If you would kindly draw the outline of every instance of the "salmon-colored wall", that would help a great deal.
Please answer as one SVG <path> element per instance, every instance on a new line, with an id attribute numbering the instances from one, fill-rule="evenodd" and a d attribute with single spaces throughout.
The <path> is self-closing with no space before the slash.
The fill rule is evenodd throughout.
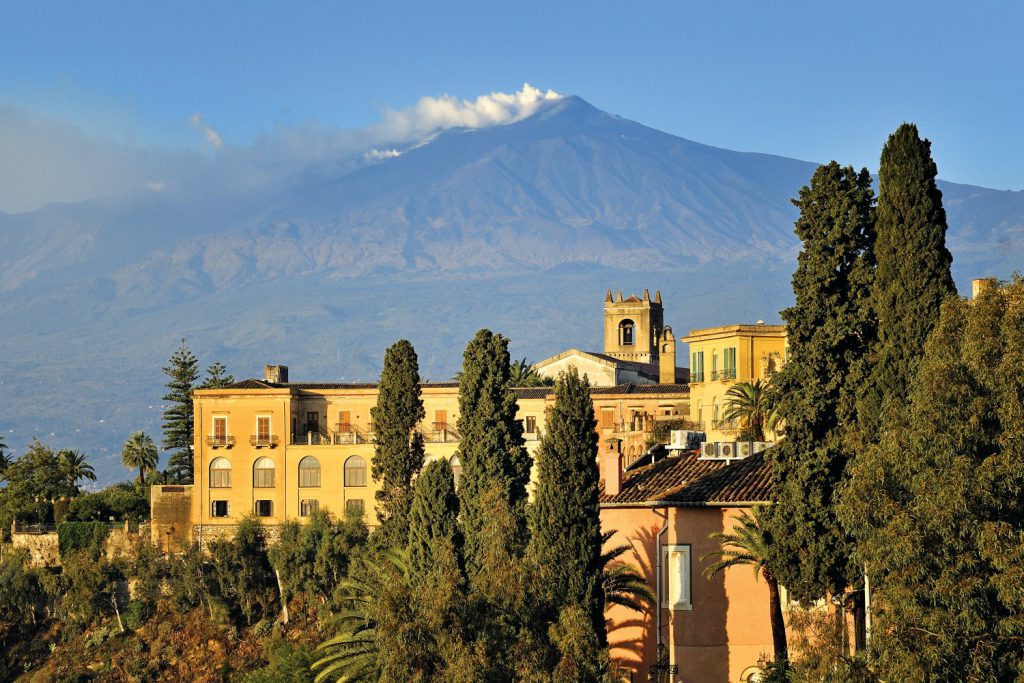
<path id="1" fill-rule="evenodd" d="M 634 548 L 627 559 L 647 576 L 651 589 L 655 589 L 657 534 L 667 514 L 669 523 L 661 545 L 689 545 L 691 550 L 690 609 L 674 610 L 662 607 L 662 636 L 672 664 L 679 670 L 670 680 L 691 683 L 722 683 L 739 681 L 742 674 L 772 650 L 767 585 L 750 567 L 734 567 L 720 573 L 710 581 L 703 576 L 703 569 L 712 561 L 702 562 L 702 557 L 719 548 L 718 541 L 708 537 L 711 533 L 732 529 L 741 508 L 637 508 L 606 508 L 601 511 L 602 529 L 618 531 L 610 544 L 630 543 Z M 641 615 L 616 607 L 607 611 L 613 660 L 634 671 L 634 680 L 645 680 L 656 657 L 656 612 Z"/>

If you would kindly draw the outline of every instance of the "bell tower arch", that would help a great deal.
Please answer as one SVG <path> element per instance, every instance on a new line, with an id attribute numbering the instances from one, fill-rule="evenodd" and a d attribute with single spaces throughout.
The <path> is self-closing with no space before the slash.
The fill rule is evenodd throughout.
<path id="1" fill-rule="evenodd" d="M 621 290 L 614 299 L 611 290 L 607 292 L 604 305 L 604 353 L 613 357 L 636 362 L 647 363 L 656 363 L 660 354 L 658 344 L 664 325 L 662 304 L 660 290 L 656 291 L 654 299 L 650 297 L 649 290 L 645 289 L 641 298 L 631 294 L 628 298 L 624 299 Z"/>

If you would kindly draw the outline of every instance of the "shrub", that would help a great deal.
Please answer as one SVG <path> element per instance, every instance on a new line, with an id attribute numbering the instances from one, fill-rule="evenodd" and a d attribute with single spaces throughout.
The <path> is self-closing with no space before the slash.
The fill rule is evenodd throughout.
<path id="1" fill-rule="evenodd" d="M 62 558 L 71 552 L 79 550 L 98 550 L 108 533 L 109 529 L 105 523 L 97 522 L 61 522 L 57 527 L 59 551 Z"/>

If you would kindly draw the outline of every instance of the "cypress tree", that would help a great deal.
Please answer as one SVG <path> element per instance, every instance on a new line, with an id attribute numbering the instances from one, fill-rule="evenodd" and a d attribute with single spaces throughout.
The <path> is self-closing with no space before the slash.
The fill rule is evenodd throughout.
<path id="1" fill-rule="evenodd" d="M 568 607 L 579 610 L 584 617 L 578 624 L 590 633 L 589 637 L 574 636 L 575 643 L 593 643 L 598 649 L 586 653 L 561 651 L 562 659 L 572 658 L 576 681 L 598 681 L 601 676 L 601 650 L 606 643 L 598 486 L 599 476 L 597 464 L 598 438 L 587 378 L 579 376 L 574 367 L 558 378 L 555 387 L 555 402 L 548 414 L 547 429 L 540 442 L 537 457 L 537 481 L 530 513 L 530 537 L 528 557 L 535 573 L 534 580 L 548 622 L 566 624 Z"/>
<path id="2" fill-rule="evenodd" d="M 422 469 L 424 455 L 422 435 L 413 432 L 425 415 L 421 395 L 417 356 L 411 342 L 401 339 L 386 350 L 379 386 L 377 405 L 371 411 L 375 428 L 375 456 L 372 463 L 372 477 L 382 485 L 377 492 L 377 516 L 381 524 L 376 538 L 386 547 L 404 547 L 408 538 L 409 510 L 412 494 L 412 477 Z"/>
<path id="3" fill-rule="evenodd" d="M 497 545 L 514 555 L 523 555 L 526 538 L 526 485 L 529 481 L 531 460 L 524 446 L 522 426 L 516 418 L 517 406 L 515 395 L 510 386 L 510 361 L 507 339 L 488 330 L 480 330 L 466 347 L 463 358 L 463 368 L 459 378 L 459 416 L 457 425 L 460 436 L 459 456 L 463 467 L 459 490 L 460 510 L 460 525 L 464 540 L 464 554 L 467 576 L 472 584 L 485 566 L 489 547 Z M 508 505 L 511 526 L 504 530 L 505 538 L 489 537 L 485 532 L 494 503 Z"/>
<path id="4" fill-rule="evenodd" d="M 170 358 L 169 365 L 161 369 L 170 379 L 165 385 L 169 390 L 162 400 L 170 402 L 163 414 L 163 449 L 174 450 L 168 461 L 168 475 L 172 482 L 179 483 L 192 483 L 193 477 L 194 414 L 192 399 L 192 393 L 199 377 L 198 362 L 182 338 L 181 345 Z"/>
<path id="5" fill-rule="evenodd" d="M 856 574 L 851 561 L 851 542 L 836 518 L 836 500 L 851 453 L 844 446 L 846 431 L 855 419 L 855 388 L 850 375 L 867 353 L 873 334 L 867 298 L 873 269 L 872 245 L 874 238 L 871 179 L 869 173 L 833 163 L 819 167 L 794 203 L 801 211 L 795 227 L 803 246 L 793 278 L 795 305 L 782 313 L 788 329 L 789 354 L 787 363 L 773 381 L 779 395 L 778 416 L 784 421 L 786 438 L 770 450 L 775 499 L 769 515 L 769 567 L 798 600 L 815 599 L 843 589 Z"/>
<path id="6" fill-rule="evenodd" d="M 843 518 L 858 536 L 858 551 L 867 567 L 873 587 L 873 664 L 881 681 L 1018 680 L 1024 665 L 1024 595 L 1021 590 L 1024 559 L 1024 397 L 1024 280 L 1007 288 L 984 293 L 971 303 L 951 297 L 942 307 L 939 321 L 924 347 L 907 405 L 887 418 L 888 429 L 852 465 L 851 492 L 844 498 Z"/>
<path id="7" fill-rule="evenodd" d="M 460 544 L 457 519 L 459 503 L 455 487 L 453 472 L 447 460 L 441 459 L 430 463 L 416 480 L 409 517 L 409 541 L 408 546 L 411 578 L 414 585 L 422 583 L 436 570 L 458 569 L 457 557 Z"/>
<path id="8" fill-rule="evenodd" d="M 888 139 L 880 157 L 876 250 L 877 268 L 871 291 L 872 308 L 877 319 L 878 343 L 872 355 L 872 370 L 860 391 L 859 419 L 863 442 L 870 442 L 882 427 L 882 416 L 886 401 L 905 404 L 909 384 L 916 372 L 923 346 L 938 318 L 942 301 L 956 290 L 950 271 L 952 257 L 945 244 L 947 222 L 940 191 L 936 185 L 937 168 L 930 154 L 930 141 L 920 139 L 916 124 L 903 123 Z"/>

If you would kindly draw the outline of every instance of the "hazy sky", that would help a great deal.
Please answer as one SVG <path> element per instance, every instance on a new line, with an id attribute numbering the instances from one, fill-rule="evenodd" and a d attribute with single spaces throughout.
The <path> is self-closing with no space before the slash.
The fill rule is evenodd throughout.
<path id="1" fill-rule="evenodd" d="M 1005 189 L 1024 189 L 1024 50 L 1024 2 L 870 2 L 848 3 L 811 2 L 491 2 L 106 2 L 6 2 L 0 10 L 0 167 L 4 148 L 12 145 L 19 168 L 41 160 L 37 183 L 16 188 L 17 169 L 0 170 L 0 179 L 26 200 L 0 202 L 0 208 L 21 210 L 47 198 L 46 180 L 66 174 L 68 186 L 82 185 L 81 196 L 103 191 L 94 170 L 97 157 L 110 173 L 153 183 L 138 150 L 161 147 L 164 154 L 217 154 L 289 131 L 364 129 L 430 95 L 472 99 L 487 93 L 519 91 L 523 84 L 581 96 L 600 108 L 680 136 L 726 148 L 874 167 L 887 134 L 904 120 L 916 122 L 932 143 L 941 178 Z"/>

